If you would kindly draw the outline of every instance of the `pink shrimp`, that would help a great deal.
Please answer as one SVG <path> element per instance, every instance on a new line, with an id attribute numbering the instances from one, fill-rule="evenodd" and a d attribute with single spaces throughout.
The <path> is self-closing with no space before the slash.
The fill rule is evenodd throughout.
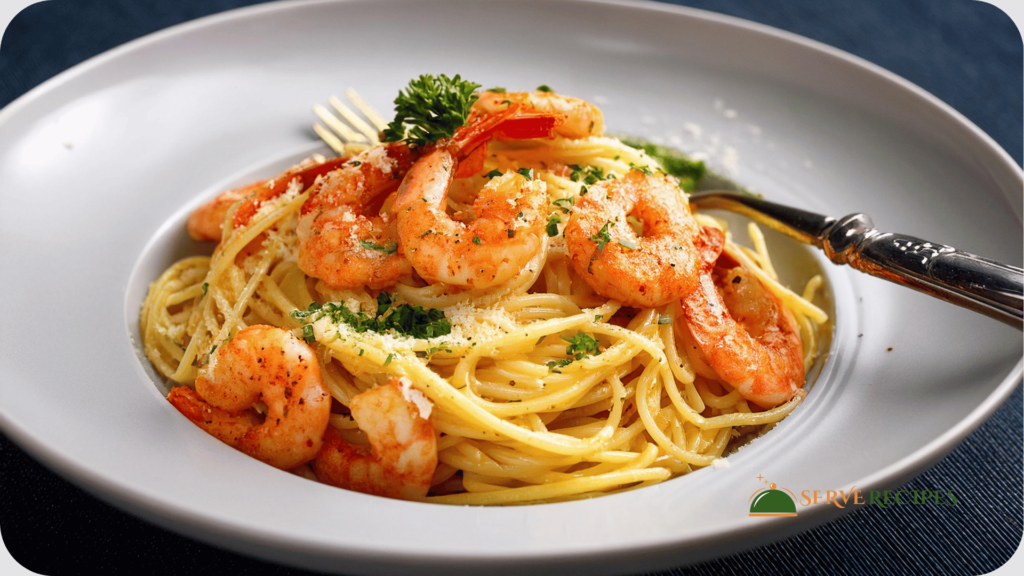
<path id="1" fill-rule="evenodd" d="M 548 200 L 544 182 L 531 180 L 520 174 L 508 174 L 492 179 L 477 196 L 473 206 L 473 219 L 469 224 L 453 219 L 446 212 L 448 190 L 456 177 L 473 175 L 473 170 L 466 170 L 466 150 L 483 149 L 486 142 L 493 138 L 527 138 L 548 137 L 564 118 L 560 115 L 540 113 L 516 104 L 501 111 L 477 117 L 448 142 L 441 142 L 423 155 L 412 167 L 400 187 L 394 205 L 401 244 L 415 271 L 427 281 L 474 288 L 485 288 L 501 284 L 514 277 L 542 246 L 543 218 Z"/>
<path id="2" fill-rule="evenodd" d="M 342 158 L 329 160 L 309 158 L 273 178 L 226 191 L 196 209 L 190 216 L 187 223 L 187 230 L 193 239 L 201 241 L 220 241 L 223 234 L 222 228 L 229 209 L 240 200 L 247 199 L 236 210 L 232 218 L 232 227 L 237 228 L 245 226 L 264 202 L 274 198 L 286 191 L 291 182 L 297 178 L 301 180 L 303 188 L 310 186 L 317 176 L 328 173 L 344 163 L 348 159 Z"/>
<path id="3" fill-rule="evenodd" d="M 242 452 L 278 468 L 289 469 L 312 460 L 320 449 L 329 418 L 331 399 L 321 377 L 319 364 L 311 348 L 285 330 L 270 326 L 255 325 L 245 328 L 217 350 L 209 365 L 201 372 L 195 383 L 196 390 L 184 386 L 173 388 L 167 397 L 171 404 L 194 423 L 218 439 Z M 266 416 L 259 416 L 252 408 L 260 400 L 266 405 Z"/>
<path id="4" fill-rule="evenodd" d="M 710 238 L 702 251 L 704 264 L 697 289 L 682 299 L 683 318 L 706 364 L 712 368 L 724 382 L 734 387 L 745 399 L 764 408 L 770 408 L 790 400 L 804 384 L 803 348 L 797 324 L 792 314 L 777 297 L 741 266 L 731 266 L 731 259 L 719 258 L 719 268 L 714 268 L 715 243 L 720 251 L 721 238 Z"/>
<path id="5" fill-rule="evenodd" d="M 436 433 L 429 420 L 430 401 L 417 391 L 409 388 L 410 383 L 396 378 L 383 385 L 366 391 L 352 398 L 350 409 L 353 418 L 369 440 L 369 446 L 348 444 L 332 428 L 327 431 L 324 444 L 313 464 L 314 473 L 321 482 L 346 489 L 392 498 L 412 500 L 422 499 L 428 493 L 437 463 Z"/>
<path id="6" fill-rule="evenodd" d="M 307 275 L 322 279 L 332 289 L 352 289 L 367 286 L 373 289 L 387 288 L 411 273 L 411 268 L 400 246 L 392 217 L 386 210 L 378 214 L 368 213 L 375 200 L 396 190 L 415 157 L 404 143 L 390 143 L 368 149 L 318 181 L 302 208 L 297 230 L 299 241 L 298 265 Z"/>
<path id="7" fill-rule="evenodd" d="M 659 174 L 651 175 L 635 170 L 622 178 L 603 181 L 589 188 L 589 192 L 579 198 L 563 232 L 569 257 L 575 271 L 600 295 L 618 300 L 629 307 L 654 308 L 681 298 L 693 290 L 697 283 L 699 256 L 694 243 L 699 234 L 699 228 L 688 208 L 676 181 L 670 177 Z M 638 236 L 626 220 L 631 213 L 643 222 L 643 236 Z"/>

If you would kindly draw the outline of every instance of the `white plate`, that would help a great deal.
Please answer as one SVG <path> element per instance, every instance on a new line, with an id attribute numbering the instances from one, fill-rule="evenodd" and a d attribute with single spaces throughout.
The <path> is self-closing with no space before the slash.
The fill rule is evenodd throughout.
<path id="1" fill-rule="evenodd" d="M 351 86 L 384 111 L 407 80 L 423 72 L 459 73 L 482 84 L 527 90 L 541 84 L 602 103 L 610 130 L 682 140 L 683 148 L 700 149 L 717 137 L 719 159 L 730 146 L 737 156 L 735 179 L 773 199 L 834 215 L 866 211 L 884 229 L 917 235 L 1006 262 L 1021 263 L 1021 222 L 1021 170 L 996 144 L 952 109 L 903 80 L 842 52 L 767 27 L 667 5 L 569 2 L 483 3 L 449 0 L 442 2 L 317 2 L 262 5 L 185 24 L 115 49 L 45 83 L 0 112 L 0 270 L 6 271 L 0 304 L 0 393 L 2 430 L 50 467 L 118 506 L 172 529 L 243 552 L 312 568 L 345 572 L 514 570 L 529 566 L 597 572 L 632 571 L 693 562 L 777 539 L 837 516 L 837 507 L 801 507 L 798 518 L 749 518 L 746 507 L 760 475 L 794 491 L 889 488 L 905 481 L 948 452 L 1006 398 L 1022 375 L 1019 331 L 848 269 L 827 268 L 836 304 L 836 330 L 828 363 L 804 405 L 766 437 L 729 459 L 729 468 L 703 471 L 653 487 L 589 501 L 516 508 L 449 507 L 386 500 L 318 485 L 270 468 L 219 444 L 175 413 L 137 350 L 137 313 L 145 288 L 182 243 L 179 225 L 190 208 L 222 187 L 271 170 L 319 147 L 311 136 L 309 105 Z M 688 139 L 687 121 L 702 128 L 702 146 Z"/>

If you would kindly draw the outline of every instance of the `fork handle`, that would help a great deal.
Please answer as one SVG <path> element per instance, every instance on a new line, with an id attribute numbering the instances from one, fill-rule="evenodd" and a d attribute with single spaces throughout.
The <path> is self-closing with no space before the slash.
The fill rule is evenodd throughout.
<path id="1" fill-rule="evenodd" d="M 852 214 L 836 221 L 819 235 L 820 246 L 834 263 L 847 264 L 861 271 L 920 291 L 999 320 L 1020 330 L 1024 329 L 1024 269 L 987 259 L 944 245 L 930 242 L 911 236 L 877 231 L 868 215 Z"/>

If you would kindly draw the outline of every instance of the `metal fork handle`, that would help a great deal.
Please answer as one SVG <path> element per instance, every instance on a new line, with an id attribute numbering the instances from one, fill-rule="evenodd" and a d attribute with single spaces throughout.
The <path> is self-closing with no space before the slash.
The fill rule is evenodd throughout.
<path id="1" fill-rule="evenodd" d="M 696 193 L 691 198 L 691 202 L 704 208 L 720 208 L 740 213 L 798 240 L 821 248 L 833 263 L 849 265 L 861 271 L 917 290 L 1001 321 L 1020 330 L 1024 330 L 1024 270 L 946 246 L 910 236 L 877 231 L 868 215 L 854 214 L 838 219 L 777 204 L 744 194 L 718 191 L 711 193 Z"/>

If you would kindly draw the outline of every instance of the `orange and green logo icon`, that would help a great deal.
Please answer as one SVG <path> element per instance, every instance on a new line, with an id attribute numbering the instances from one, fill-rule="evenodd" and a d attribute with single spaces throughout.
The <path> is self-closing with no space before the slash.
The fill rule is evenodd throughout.
<path id="1" fill-rule="evenodd" d="M 760 489 L 751 496 L 750 501 L 749 516 L 754 517 L 779 516 L 797 516 L 795 501 L 795 496 L 787 489 L 778 490 L 775 483 L 771 483 L 768 489 Z"/>

